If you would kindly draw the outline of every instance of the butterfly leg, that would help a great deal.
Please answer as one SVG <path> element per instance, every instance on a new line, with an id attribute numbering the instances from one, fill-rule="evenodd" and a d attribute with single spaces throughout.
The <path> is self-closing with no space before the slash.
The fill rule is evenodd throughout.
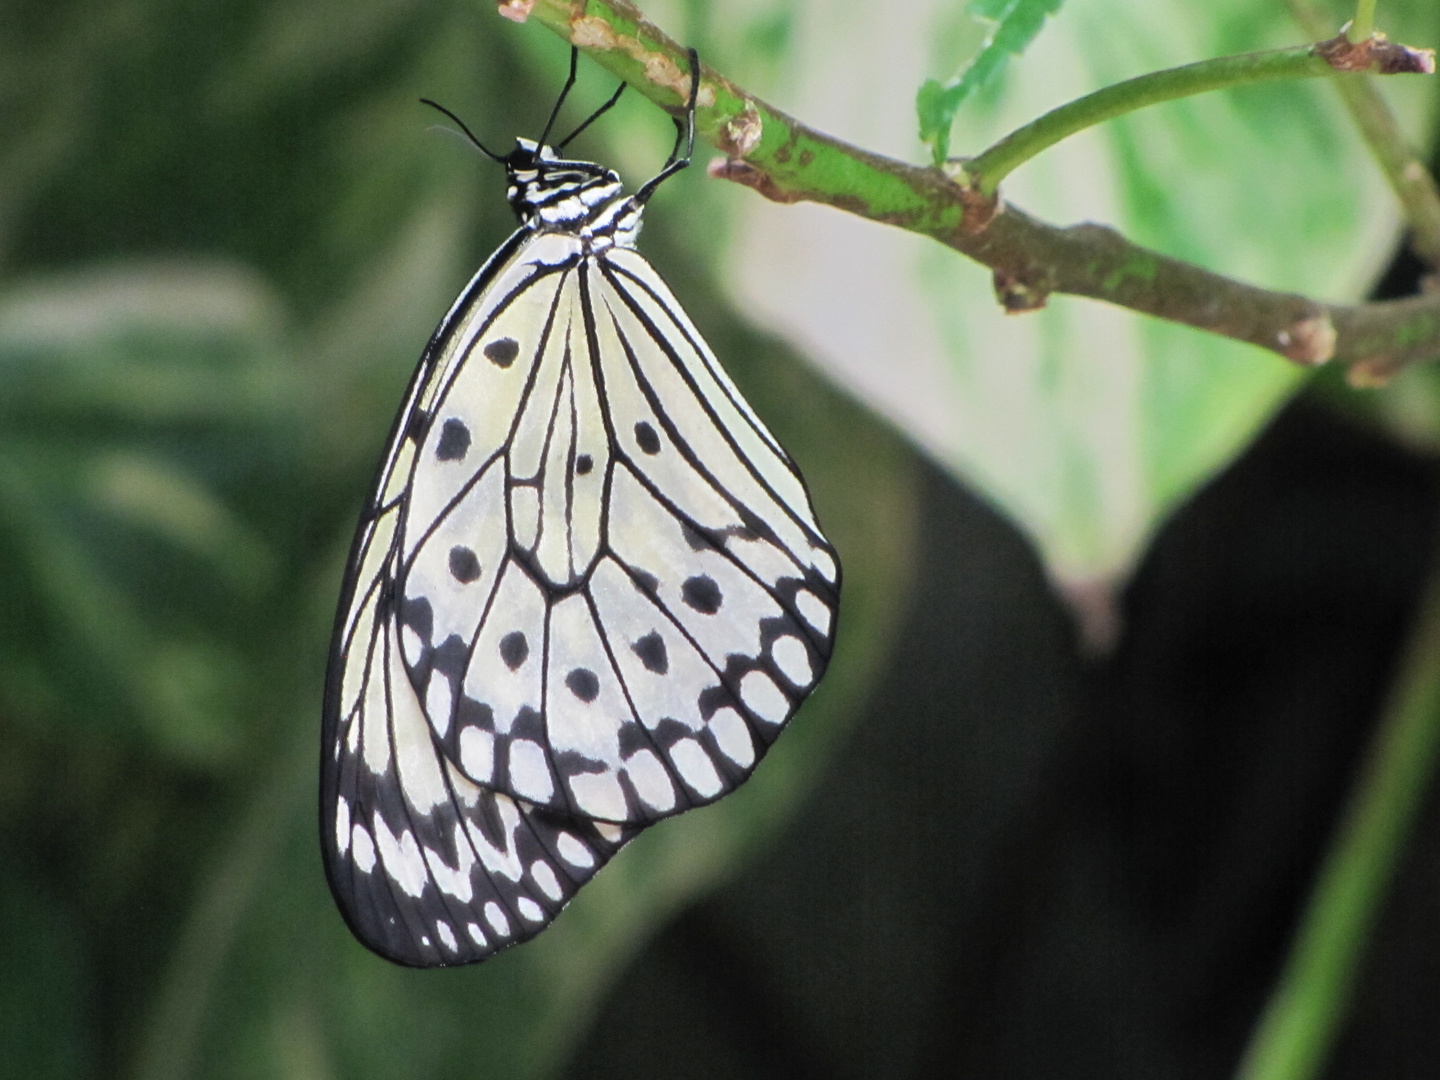
<path id="1" fill-rule="evenodd" d="M 568 77 L 556 101 L 546 125 L 538 141 L 539 145 L 545 145 L 552 127 L 570 91 L 576 82 L 578 57 L 578 48 L 572 46 L 570 58 Z"/>
<path id="2" fill-rule="evenodd" d="M 693 155 L 696 108 L 701 77 L 697 50 L 691 47 L 688 52 L 692 77 L 692 83 L 684 120 L 675 119 L 677 133 L 675 143 L 665 165 L 659 173 L 640 188 L 634 197 L 634 202 L 642 206 L 663 182 L 689 165 Z M 682 144 L 684 148 L 683 156 L 681 152 Z"/>

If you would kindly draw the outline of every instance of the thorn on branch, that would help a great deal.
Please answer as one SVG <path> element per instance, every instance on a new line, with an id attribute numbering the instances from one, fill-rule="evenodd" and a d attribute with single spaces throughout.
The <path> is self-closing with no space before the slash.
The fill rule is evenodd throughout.
<path id="1" fill-rule="evenodd" d="M 1382 75 L 1414 73 L 1432 75 L 1435 71 L 1435 51 L 1431 49 L 1418 49 L 1389 41 L 1383 34 L 1375 34 L 1359 42 L 1350 42 L 1343 33 L 1336 37 L 1315 45 L 1314 53 L 1336 70 L 1342 72 L 1372 71 Z"/>

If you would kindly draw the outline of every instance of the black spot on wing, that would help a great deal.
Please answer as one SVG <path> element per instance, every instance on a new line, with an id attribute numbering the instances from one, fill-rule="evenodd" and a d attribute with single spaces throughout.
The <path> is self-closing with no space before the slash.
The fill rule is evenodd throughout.
<path id="1" fill-rule="evenodd" d="M 680 524 L 683 538 L 692 551 L 716 550 L 716 545 L 702 533 L 687 522 L 682 520 Z"/>
<path id="2" fill-rule="evenodd" d="M 433 632 L 433 612 L 428 598 L 422 597 L 405 598 L 401 601 L 399 614 L 401 625 L 411 629 L 425 642 L 429 641 Z"/>
<path id="3" fill-rule="evenodd" d="M 628 758 L 642 750 L 651 749 L 651 741 L 641 726 L 633 723 L 627 723 L 620 726 L 617 735 L 617 741 L 620 755 L 622 759 Z"/>
<path id="4" fill-rule="evenodd" d="M 655 630 L 633 642 L 632 649 L 647 670 L 662 675 L 668 673 L 668 655 L 664 640 Z"/>
<path id="5" fill-rule="evenodd" d="M 463 584 L 471 583 L 479 578 L 481 571 L 480 561 L 474 551 L 468 547 L 461 545 L 456 545 L 449 551 L 449 569 L 452 576 L 459 582 Z"/>
<path id="6" fill-rule="evenodd" d="M 452 634 L 433 652 L 433 669 L 457 681 L 463 676 L 468 660 L 468 648 L 465 642 L 459 635 Z"/>
<path id="7" fill-rule="evenodd" d="M 496 800 L 486 797 L 479 800 L 476 809 L 472 812 L 471 821 L 478 826 L 478 830 L 488 843 L 494 847 L 503 850 L 506 846 L 506 833 L 503 821 Z"/>
<path id="8" fill-rule="evenodd" d="M 422 441 L 429 428 L 431 418 L 429 413 L 422 409 L 417 409 L 412 412 L 407 421 L 405 434 L 407 438 L 417 443 Z"/>
<path id="9" fill-rule="evenodd" d="M 599 774 L 609 772 L 609 767 L 606 763 L 589 758 L 576 751 L 568 750 L 554 754 L 554 761 L 557 771 L 564 776 L 571 776 L 579 774 Z"/>
<path id="10" fill-rule="evenodd" d="M 733 707 L 738 704 L 734 696 L 729 689 L 722 685 L 713 685 L 700 692 L 697 703 L 701 718 L 708 722 L 721 707 Z"/>
<path id="11" fill-rule="evenodd" d="M 751 536 L 769 542 L 785 551 L 785 546 L 769 522 L 757 514 L 747 506 L 743 505 L 737 507 L 743 526 Z"/>
<path id="12" fill-rule="evenodd" d="M 458 461 L 463 459 L 468 451 L 471 441 L 471 435 L 468 428 L 463 421 L 452 417 L 444 422 L 435 453 L 437 459 L 443 461 Z"/>
<path id="13" fill-rule="evenodd" d="M 587 475 L 592 471 L 593 465 L 593 460 L 590 454 L 581 454 L 576 458 L 575 465 L 575 471 L 577 475 Z"/>
<path id="14" fill-rule="evenodd" d="M 599 692 L 599 679 L 594 672 L 586 668 L 577 667 L 571 670 L 565 677 L 565 684 L 578 699 L 588 704 L 595 700 Z"/>
<path id="15" fill-rule="evenodd" d="M 513 631 L 504 636 L 499 643 L 500 657 L 511 671 L 517 670 L 525 661 L 529 654 L 529 645 L 525 634 L 520 631 Z"/>
<path id="16" fill-rule="evenodd" d="M 683 601 L 691 608 L 703 614 L 712 615 L 720 610 L 723 600 L 720 588 L 713 578 L 703 574 L 690 577 L 682 584 L 681 593 Z"/>
<path id="17" fill-rule="evenodd" d="M 532 741 L 541 742 L 545 739 L 545 726 L 541 713 L 529 706 L 522 706 L 517 712 L 511 724 L 510 731 L 510 737 L 516 739 L 528 739 Z"/>
<path id="18" fill-rule="evenodd" d="M 634 432 L 637 443 L 641 450 L 648 455 L 657 455 L 662 447 L 658 436 L 652 425 L 645 421 L 638 421 L 634 426 Z"/>
<path id="19" fill-rule="evenodd" d="M 692 736 L 694 733 L 690 727 L 670 717 L 663 717 L 654 725 L 653 732 L 656 743 L 664 749 L 668 750 L 682 739 Z"/>
<path id="20" fill-rule="evenodd" d="M 474 726 L 487 731 L 493 732 L 495 727 L 493 710 L 490 705 L 477 701 L 467 696 L 462 695 L 459 700 L 456 712 L 457 727 Z"/>
<path id="21" fill-rule="evenodd" d="M 518 355 L 519 348 L 518 344 L 514 339 L 506 337 L 498 339 L 487 344 L 482 350 L 484 355 L 502 369 L 510 367 Z"/>

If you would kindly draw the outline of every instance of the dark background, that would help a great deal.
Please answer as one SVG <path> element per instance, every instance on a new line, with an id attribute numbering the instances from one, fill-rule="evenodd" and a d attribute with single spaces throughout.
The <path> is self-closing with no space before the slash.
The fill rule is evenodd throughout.
<path id="1" fill-rule="evenodd" d="M 1436 498 L 1435 469 L 1304 400 L 1286 410 L 1252 449 L 1165 528 L 1125 596 L 1126 632 L 1114 657 L 1087 664 L 1071 651 L 1068 625 L 1029 551 L 1003 522 L 931 470 L 925 478 L 922 588 L 903 628 L 895 658 L 861 724 L 783 841 L 734 882 L 672 923 L 621 978 L 567 1075 L 578 1077 L 1223 1077 L 1231 1075 L 1287 946 L 1292 926 L 1365 746 L 1428 564 Z M 1440 941 L 1435 914 L 1440 824 L 1431 798 L 1382 917 L 1329 1077 L 1425 1077 L 1440 1069 L 1435 1003 L 1440 1000 Z"/>

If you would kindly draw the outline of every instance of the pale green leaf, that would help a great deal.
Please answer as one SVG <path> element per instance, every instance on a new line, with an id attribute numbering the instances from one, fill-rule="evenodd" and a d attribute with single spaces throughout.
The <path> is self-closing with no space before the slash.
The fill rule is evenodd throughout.
<path id="1" fill-rule="evenodd" d="M 1241 451 L 1302 380 L 1302 372 L 1269 353 L 1088 301 L 1056 297 L 1039 313 L 1007 317 L 995 304 L 988 272 L 934 242 L 812 206 L 778 207 L 753 198 L 736 200 L 739 228 L 732 261 L 734 294 L 754 320 L 779 331 L 1005 513 L 1033 540 L 1052 576 L 1072 589 L 1122 581 L 1165 516 Z M 1401 235 L 1395 202 L 1326 81 L 1310 80 L 1215 94 L 1159 106 L 1076 136 L 1029 163 L 1006 181 L 1004 196 L 1059 225 L 1088 220 L 1109 223 L 1142 244 L 1257 284 L 1338 300 L 1360 299 Z M 971 154 L 1025 121 L 1089 91 L 1145 72 L 1236 51 L 1293 44 L 1303 38 L 1281 6 L 1226 0 L 1197 7 L 1186 0 L 1072 0 L 1019 61 L 994 106 L 972 110 L 962 150 Z M 941 7 L 912 7 L 908 21 L 888 9 L 837 23 L 799 19 L 820 37 L 799 47 L 813 58 L 804 84 L 792 91 L 786 106 L 823 130 L 897 157 L 913 156 L 916 148 L 888 121 L 907 106 L 893 71 L 922 65 Z M 1387 79 L 1380 84 L 1412 138 L 1425 139 L 1435 116 L 1433 79 Z M 1440 8 L 1426 0 L 1400 0 L 1386 7 L 1390 36 L 1423 47 L 1440 37 Z"/>

